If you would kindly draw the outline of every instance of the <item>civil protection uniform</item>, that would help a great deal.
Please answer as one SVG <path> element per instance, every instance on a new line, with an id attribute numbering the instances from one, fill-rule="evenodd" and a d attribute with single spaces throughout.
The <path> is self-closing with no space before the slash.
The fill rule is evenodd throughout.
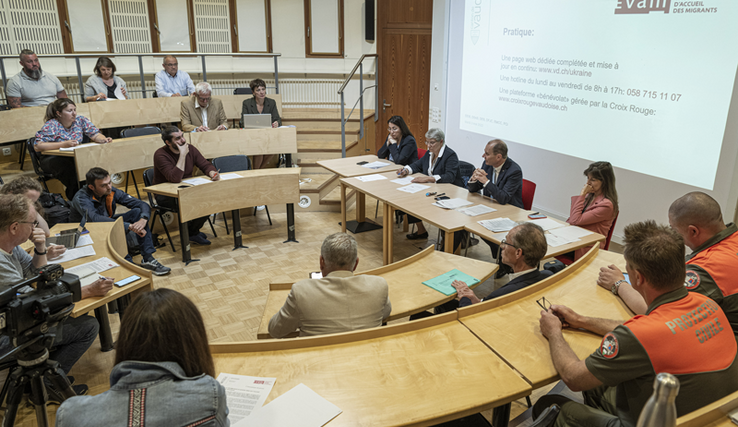
<path id="1" fill-rule="evenodd" d="M 700 293 L 709 297 L 719 304 L 727 316 L 734 333 L 738 333 L 738 226 L 732 222 L 726 229 L 718 233 L 700 246 L 691 254 L 687 256 L 687 270 L 685 286 L 689 291 Z"/>
<path id="2" fill-rule="evenodd" d="M 736 361 L 738 346 L 725 314 L 716 303 L 703 295 L 681 288 L 660 296 L 652 302 L 646 315 L 637 315 L 605 335 L 599 348 L 585 360 L 587 369 L 605 385 L 583 392 L 585 405 L 574 402 L 564 403 L 555 426 L 635 426 L 642 409 L 653 392 L 653 384 L 656 374 L 664 372 L 676 375 L 681 385 L 676 401 L 677 416 L 682 416 L 738 390 L 738 365 Z"/>

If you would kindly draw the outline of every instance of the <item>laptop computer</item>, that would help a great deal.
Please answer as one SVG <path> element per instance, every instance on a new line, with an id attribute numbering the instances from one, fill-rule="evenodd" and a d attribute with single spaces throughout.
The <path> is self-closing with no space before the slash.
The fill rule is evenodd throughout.
<path id="1" fill-rule="evenodd" d="M 271 115 L 269 114 L 243 114 L 243 129 L 257 129 L 270 128 L 272 127 L 271 122 L 272 124 Z"/>
<path id="2" fill-rule="evenodd" d="M 75 248 L 80 237 L 82 233 L 87 231 L 85 227 L 87 217 L 85 216 L 80 223 L 80 225 L 76 228 L 64 230 L 61 231 L 58 236 L 52 236 L 46 239 L 46 244 L 51 244 L 62 245 L 69 249 Z"/>

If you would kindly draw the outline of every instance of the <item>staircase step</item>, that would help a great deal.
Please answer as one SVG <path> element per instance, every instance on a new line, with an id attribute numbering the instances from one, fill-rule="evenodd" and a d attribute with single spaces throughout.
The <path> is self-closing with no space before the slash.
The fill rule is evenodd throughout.
<path id="1" fill-rule="evenodd" d="M 330 173 L 317 173 L 313 174 L 301 174 L 300 179 L 300 193 L 319 193 L 321 188 L 329 183 L 333 179 L 335 175 Z"/>
<path id="2" fill-rule="evenodd" d="M 326 121 L 299 121 L 283 120 L 283 125 L 294 125 L 297 129 L 297 133 L 325 133 L 332 134 L 336 133 L 340 135 L 341 131 L 341 126 L 340 122 Z M 360 130 L 360 126 L 358 122 L 350 122 L 346 124 L 346 134 L 357 134 Z"/>
<path id="3" fill-rule="evenodd" d="M 342 146 L 340 139 L 329 141 L 313 140 L 303 141 L 298 140 L 297 143 L 298 152 L 341 152 Z M 358 141 L 350 141 L 346 140 L 346 147 L 348 151 L 353 145 L 358 144 Z"/>
<path id="4" fill-rule="evenodd" d="M 340 133 L 327 133 L 323 134 L 317 133 L 302 133 L 298 132 L 296 137 L 299 145 L 300 141 L 341 141 L 341 137 Z M 347 133 L 346 138 L 347 143 L 359 140 L 358 133 L 352 133 L 354 134 Z"/>
<path id="5" fill-rule="evenodd" d="M 302 121 L 306 120 L 327 121 L 340 121 L 341 117 L 340 109 L 308 108 L 283 108 L 283 119 L 290 120 L 297 120 Z M 359 110 L 357 109 L 351 115 L 349 122 L 359 122 Z M 373 116 L 374 110 L 364 109 L 364 116 L 365 119 Z M 349 115 L 350 110 L 346 109 L 344 114 Z"/>
<path id="6" fill-rule="evenodd" d="M 332 205 L 336 204 L 340 205 L 341 201 L 341 197 L 340 186 L 338 186 L 320 200 L 320 205 Z M 353 197 L 355 190 L 347 191 L 347 200 Z"/>

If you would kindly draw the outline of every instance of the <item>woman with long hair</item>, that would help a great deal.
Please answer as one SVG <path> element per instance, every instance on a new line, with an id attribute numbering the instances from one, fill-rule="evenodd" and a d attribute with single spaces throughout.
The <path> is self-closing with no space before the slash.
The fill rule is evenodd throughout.
<path id="1" fill-rule="evenodd" d="M 384 144 L 378 151 L 377 156 L 383 159 L 387 159 L 399 165 L 406 166 L 418 160 L 418 153 L 416 140 L 401 116 L 395 115 L 388 120 L 388 135 Z"/>
<path id="2" fill-rule="evenodd" d="M 110 375 L 111 388 L 100 395 L 72 397 L 64 402 L 57 411 L 56 426 L 127 426 L 132 424 L 152 426 L 229 426 L 225 389 L 214 378 L 215 370 L 202 317 L 195 305 L 185 296 L 174 290 L 162 288 L 137 296 L 127 309 L 121 322 L 119 338 L 116 344 L 116 364 Z"/>

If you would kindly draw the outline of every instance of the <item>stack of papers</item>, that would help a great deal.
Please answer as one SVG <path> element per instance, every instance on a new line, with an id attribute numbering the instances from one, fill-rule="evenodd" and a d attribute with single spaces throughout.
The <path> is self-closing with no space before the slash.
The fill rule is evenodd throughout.
<path id="1" fill-rule="evenodd" d="M 581 236 L 582 237 L 593 233 L 591 231 L 575 226 L 570 226 L 566 227 L 561 227 L 550 230 L 546 237 L 547 241 L 550 246 L 555 247 L 580 241 Z"/>
<path id="2" fill-rule="evenodd" d="M 361 166 L 363 167 L 373 169 L 378 169 L 387 166 L 391 165 L 391 163 L 389 163 L 378 161 L 374 161 L 376 162 L 367 163 Z"/>
<path id="3" fill-rule="evenodd" d="M 515 221 L 513 221 L 508 218 L 496 218 L 494 219 L 478 221 L 478 223 L 487 229 L 495 233 L 504 231 L 508 231 L 518 225 Z"/>
<path id="4" fill-rule="evenodd" d="M 476 216 L 488 213 L 494 212 L 497 210 L 482 204 L 466 208 L 460 209 L 458 211 L 465 214 L 469 216 Z"/>
<path id="5" fill-rule="evenodd" d="M 53 263 L 58 264 L 74 260 L 80 258 L 90 256 L 94 256 L 96 253 L 93 246 L 78 247 L 80 248 L 69 249 L 60 256 L 56 258 L 48 261 L 53 261 Z"/>
<path id="6" fill-rule="evenodd" d="M 543 228 L 544 231 L 548 231 L 550 230 L 567 226 L 566 223 L 559 222 L 554 220 L 550 218 L 544 218 L 540 219 L 536 219 L 528 221 L 534 224 L 538 225 Z"/>
<path id="7" fill-rule="evenodd" d="M 99 259 L 67 269 L 65 271 L 73 274 L 77 274 L 75 271 L 78 269 L 90 268 L 97 273 L 101 273 L 112 268 L 120 266 L 118 264 L 106 257 L 101 257 Z"/>
<path id="8" fill-rule="evenodd" d="M 80 148 L 89 147 L 96 145 L 95 143 L 87 143 L 83 144 L 80 144 L 76 146 L 70 147 L 65 147 L 58 149 L 61 151 L 73 151 Z"/>
<path id="9" fill-rule="evenodd" d="M 356 177 L 357 180 L 364 182 L 368 182 L 381 180 L 385 180 L 387 179 L 385 176 L 378 174 L 374 175 L 372 175 L 360 176 Z"/>
<path id="10" fill-rule="evenodd" d="M 281 426 L 304 427 L 322 427 L 340 414 L 342 410 L 319 395 L 308 387 L 301 383 L 277 398 L 248 417 L 233 425 L 233 427 L 268 427 Z M 229 398 L 228 402 L 229 410 L 231 406 Z"/>
<path id="11" fill-rule="evenodd" d="M 465 199 L 457 198 L 449 199 L 439 200 L 432 205 L 446 209 L 455 209 L 473 204 L 473 203 Z"/>
<path id="12" fill-rule="evenodd" d="M 224 173 L 220 175 L 220 179 L 223 180 L 228 180 L 233 179 L 242 178 L 242 176 L 238 174 L 234 173 Z"/>
<path id="13" fill-rule="evenodd" d="M 408 176 L 403 178 L 398 178 L 391 181 L 392 182 L 401 185 L 407 185 L 412 183 L 413 178 L 412 176 Z"/>
<path id="14" fill-rule="evenodd" d="M 196 178 L 191 178 L 182 180 L 182 183 L 186 183 L 194 186 L 199 185 L 210 183 L 213 181 L 209 179 L 198 177 Z"/>
<path id="15" fill-rule="evenodd" d="M 420 184 L 410 184 L 410 185 L 399 187 L 398 190 L 408 193 L 414 193 L 430 188 L 430 186 L 428 186 Z"/>
<path id="16" fill-rule="evenodd" d="M 260 409 L 271 391 L 276 381 L 276 378 L 255 377 L 223 373 L 218 376 L 217 380 L 225 388 L 229 411 L 229 419 L 232 424 L 237 422 L 250 416 L 252 412 Z"/>

